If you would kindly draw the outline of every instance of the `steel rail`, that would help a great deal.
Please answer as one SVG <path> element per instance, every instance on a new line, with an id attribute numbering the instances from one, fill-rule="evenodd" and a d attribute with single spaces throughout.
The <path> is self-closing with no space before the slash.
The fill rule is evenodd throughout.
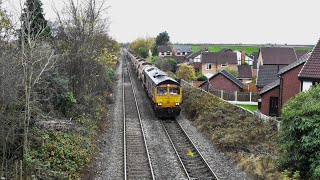
<path id="1" fill-rule="evenodd" d="M 183 132 L 182 136 L 185 136 L 191 145 L 195 150 L 198 155 L 199 153 L 199 155 L 201 159 L 205 164 L 206 168 L 209 170 L 213 177 L 212 178 L 212 179 L 219 180 L 219 179 L 217 176 L 210 167 L 207 162 L 204 158 L 203 156 L 195 145 L 191 139 L 179 123 L 179 122 L 175 120 L 173 121 L 169 121 L 172 123 L 176 123 L 178 128 Z M 182 158 L 176 147 L 176 146 L 170 135 L 169 131 L 166 126 L 165 123 L 168 123 L 162 121 L 161 123 L 174 150 L 177 155 L 178 158 L 189 180 L 196 178 L 191 176 L 190 175 L 190 169 L 187 168 L 185 164 L 182 160 Z M 183 142 L 184 141 L 180 142 L 183 143 Z"/>
<path id="2" fill-rule="evenodd" d="M 129 79 L 129 80 L 131 84 L 131 88 L 133 95 L 135 103 L 135 105 L 139 121 L 141 133 L 143 138 L 144 148 L 145 148 L 151 174 L 153 180 L 155 179 L 154 175 L 151 161 L 149 153 L 145 135 L 143 126 L 142 124 L 141 115 L 137 101 L 135 88 L 134 87 L 132 81 L 130 66 L 129 68 L 126 57 L 124 60 L 127 68 Z M 127 130 L 126 129 L 126 123 L 125 106 L 124 87 L 124 73 L 123 76 L 123 80 L 122 78 L 123 84 L 123 99 L 124 123 L 124 130 Z M 127 173 L 126 164 L 125 165 L 125 179 L 127 179 Z M 126 143 L 126 138 L 125 140 L 126 132 L 127 131 L 124 131 L 124 143 L 125 145 Z M 124 152 L 126 152 L 125 148 L 126 150 L 126 146 L 124 145 Z M 124 153 L 126 159 L 126 153 L 125 154 Z M 123 162 L 126 163 L 126 162 L 126 160 Z"/>

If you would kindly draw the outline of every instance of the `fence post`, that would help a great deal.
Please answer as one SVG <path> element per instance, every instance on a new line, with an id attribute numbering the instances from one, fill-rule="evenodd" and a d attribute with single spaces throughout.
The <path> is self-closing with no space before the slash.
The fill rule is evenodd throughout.
<path id="1" fill-rule="evenodd" d="M 223 99 L 223 90 L 221 90 L 221 99 Z"/>
<path id="2" fill-rule="evenodd" d="M 250 92 L 250 103 L 252 100 L 252 92 Z"/>
<path id="3" fill-rule="evenodd" d="M 235 91 L 234 95 L 235 93 L 235 101 L 237 101 L 237 91 Z"/>

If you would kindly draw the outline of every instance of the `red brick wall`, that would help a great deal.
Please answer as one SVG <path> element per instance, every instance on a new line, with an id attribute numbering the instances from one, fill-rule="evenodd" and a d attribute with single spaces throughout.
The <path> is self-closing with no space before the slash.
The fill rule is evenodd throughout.
<path id="1" fill-rule="evenodd" d="M 283 74 L 282 73 L 281 90 L 281 98 L 280 103 L 281 101 L 281 107 L 279 108 L 282 108 L 285 103 L 290 99 L 300 92 L 300 82 L 298 79 L 298 75 L 303 66 L 303 64 L 301 64 L 293 69 Z"/>
<path id="2" fill-rule="evenodd" d="M 214 77 L 210 80 L 210 84 L 212 85 L 214 89 L 221 90 L 229 92 L 239 91 L 240 89 L 237 85 L 222 75 L 220 74 L 218 74 L 218 75 Z M 205 84 L 201 87 L 204 89 L 206 89 L 206 84 Z"/>
<path id="3" fill-rule="evenodd" d="M 279 97 L 279 86 L 275 88 L 262 95 L 261 96 L 261 112 L 264 114 L 269 116 L 270 101 L 270 97 Z"/>

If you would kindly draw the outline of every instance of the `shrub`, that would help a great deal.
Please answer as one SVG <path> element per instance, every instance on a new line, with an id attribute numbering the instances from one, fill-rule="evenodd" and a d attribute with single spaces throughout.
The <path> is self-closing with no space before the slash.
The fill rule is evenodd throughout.
<path id="1" fill-rule="evenodd" d="M 198 77 L 197 80 L 198 81 L 206 81 L 207 79 L 207 77 L 203 75 L 202 75 Z"/>
<path id="2" fill-rule="evenodd" d="M 279 143 L 280 156 L 279 161 L 282 168 L 290 170 L 292 172 L 299 171 L 301 176 L 306 178 L 319 179 L 320 177 L 320 85 L 312 88 L 306 92 L 302 92 L 293 99 L 287 102 L 282 110 L 282 125 Z"/>
<path id="3" fill-rule="evenodd" d="M 43 179 L 79 179 L 79 171 L 90 161 L 90 157 L 93 149 L 90 138 L 85 137 L 78 134 L 74 134 L 62 132 L 57 132 L 45 130 L 35 129 L 33 131 L 33 139 L 31 147 L 32 150 L 27 158 L 27 167 L 29 167 L 30 172 L 33 172 L 36 178 Z"/>
<path id="4" fill-rule="evenodd" d="M 177 76 L 179 79 L 183 79 L 187 81 L 190 81 L 195 79 L 195 71 L 193 67 L 193 66 L 185 64 L 181 64 L 177 72 L 176 71 Z"/>

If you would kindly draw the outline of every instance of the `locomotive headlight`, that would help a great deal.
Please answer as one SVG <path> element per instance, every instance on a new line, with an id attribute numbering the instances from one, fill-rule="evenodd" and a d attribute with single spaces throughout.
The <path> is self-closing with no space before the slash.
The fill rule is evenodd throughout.
<path id="1" fill-rule="evenodd" d="M 175 105 L 178 106 L 181 104 L 176 102 Z"/>
<path id="2" fill-rule="evenodd" d="M 162 103 L 157 103 L 158 106 L 162 106 Z"/>

